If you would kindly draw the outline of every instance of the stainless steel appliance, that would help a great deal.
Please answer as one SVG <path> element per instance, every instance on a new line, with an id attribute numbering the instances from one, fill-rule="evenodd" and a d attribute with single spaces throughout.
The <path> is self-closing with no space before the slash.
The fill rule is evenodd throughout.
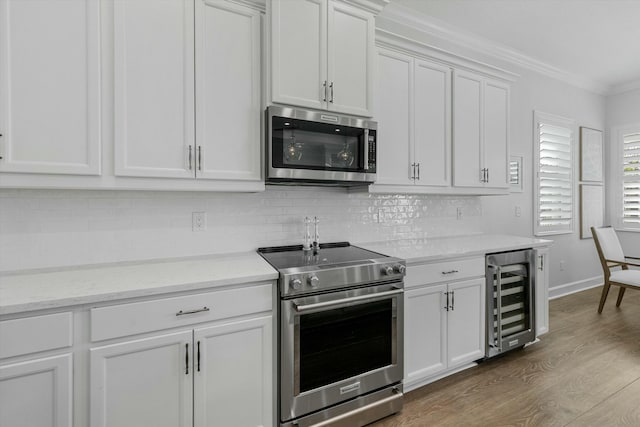
<path id="1" fill-rule="evenodd" d="M 399 411 L 402 406 L 403 348 L 403 280 L 405 273 L 405 260 L 389 257 L 342 242 L 319 245 L 319 250 L 303 250 L 301 246 L 262 248 L 258 252 L 279 271 L 279 383 L 278 387 L 280 427 L 293 426 L 303 427 L 324 425 L 358 427 Z"/>
<path id="2" fill-rule="evenodd" d="M 522 347 L 526 344 L 535 340 L 535 262 L 534 251 L 530 249 L 492 254 L 486 256 L 487 302 L 487 338 L 486 357 L 492 357 L 510 350 Z"/>
<path id="3" fill-rule="evenodd" d="M 270 106 L 266 112 L 266 182 L 270 184 L 323 184 L 348 186 L 369 184 L 375 181 L 376 171 L 376 146 L 377 126 L 376 122 L 342 115 L 286 107 Z"/>

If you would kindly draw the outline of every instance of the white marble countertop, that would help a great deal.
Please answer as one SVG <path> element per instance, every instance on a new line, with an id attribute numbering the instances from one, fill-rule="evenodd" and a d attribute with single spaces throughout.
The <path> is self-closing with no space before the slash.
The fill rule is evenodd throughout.
<path id="1" fill-rule="evenodd" d="M 128 298 L 166 294 L 173 292 L 194 290 L 277 279 L 278 273 L 255 252 L 248 252 L 169 260 L 84 267 L 54 271 L 11 274 L 0 276 L 0 314 L 10 314 Z"/>
<path id="2" fill-rule="evenodd" d="M 450 237 L 395 240 L 356 244 L 360 247 L 387 255 L 405 259 L 409 265 L 410 264 L 441 260 L 451 258 L 479 255 L 483 256 L 488 253 L 492 253 L 529 248 L 541 247 L 550 245 L 553 241 L 541 239 L 506 235 L 482 234 L 461 236 Z"/>
<path id="3" fill-rule="evenodd" d="M 18 313 L 111 301 L 120 299 L 159 295 L 175 292 L 195 290 L 278 279 L 278 273 L 255 252 L 246 252 L 167 260 L 92 266 L 0 275 L 0 315 Z M 547 240 L 506 235 L 479 234 L 467 236 L 397 240 L 356 244 L 361 247 L 388 255 L 406 259 L 409 264 L 475 255 L 482 256 L 489 253 L 546 246 L 553 242 Z"/>

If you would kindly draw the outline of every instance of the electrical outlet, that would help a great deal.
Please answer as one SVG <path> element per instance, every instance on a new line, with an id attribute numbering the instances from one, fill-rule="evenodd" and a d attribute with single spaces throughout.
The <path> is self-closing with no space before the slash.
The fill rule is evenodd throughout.
<path id="1" fill-rule="evenodd" d="M 516 206 L 515 209 L 515 215 L 516 217 L 520 217 L 522 213 L 521 207 L 520 206 Z"/>
<path id="2" fill-rule="evenodd" d="M 461 220 L 463 217 L 463 209 L 461 207 L 457 207 L 456 214 L 457 220 Z"/>
<path id="3" fill-rule="evenodd" d="M 198 232 L 205 231 L 207 223 L 206 222 L 206 212 L 193 212 L 192 215 L 192 231 L 194 232 Z"/>
<path id="4" fill-rule="evenodd" d="M 563 260 L 561 260 L 559 264 L 559 267 L 560 271 L 564 271 L 565 269 L 565 261 Z"/>

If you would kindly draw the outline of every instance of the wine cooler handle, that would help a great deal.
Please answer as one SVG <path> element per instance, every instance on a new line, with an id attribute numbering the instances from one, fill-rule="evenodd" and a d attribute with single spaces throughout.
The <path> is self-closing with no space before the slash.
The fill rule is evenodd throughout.
<path id="1" fill-rule="evenodd" d="M 496 306 L 491 308 L 491 312 L 490 315 L 492 320 L 492 313 L 494 308 L 496 311 L 496 321 L 497 319 L 496 337 L 493 341 L 493 347 L 494 347 L 501 351 L 502 347 L 502 315 L 501 311 L 502 307 L 501 294 L 501 267 L 494 265 L 487 265 L 487 268 L 494 271 L 492 276 L 496 278 L 492 282 L 492 289 L 488 293 L 489 300 L 493 301 L 493 288 L 495 288 L 496 296 Z M 493 325 L 493 321 L 490 321 L 491 325 Z"/>

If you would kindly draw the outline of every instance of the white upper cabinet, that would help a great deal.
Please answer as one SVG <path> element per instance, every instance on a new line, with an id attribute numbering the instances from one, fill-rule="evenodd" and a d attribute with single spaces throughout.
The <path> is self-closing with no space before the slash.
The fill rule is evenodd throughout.
<path id="1" fill-rule="evenodd" d="M 375 23 L 372 13 L 335 0 L 270 0 L 271 67 L 271 97 L 273 102 L 327 110 L 363 116 L 371 116 L 372 100 Z"/>
<path id="2" fill-rule="evenodd" d="M 327 0 L 272 0 L 270 4 L 271 32 L 271 86 L 273 102 L 321 109 L 326 107 L 327 61 Z"/>
<path id="3" fill-rule="evenodd" d="M 449 67 L 437 63 L 419 59 L 390 50 L 379 49 L 378 56 L 376 99 L 376 119 L 379 123 L 377 180 L 371 191 L 389 191 L 387 186 L 394 186 L 392 190 L 424 192 L 433 188 L 448 187 L 450 182 L 451 120 L 450 104 L 451 92 L 451 71 Z"/>
<path id="4" fill-rule="evenodd" d="M 96 0 L 73 0 L 61 1 L 39 0 L 2 0 L 0 4 L 0 135 L 0 172 L 88 175 L 100 175 L 100 2 Z"/>
<path id="5" fill-rule="evenodd" d="M 453 90 L 454 97 L 453 106 L 453 184 L 457 187 L 508 189 L 509 104 L 509 85 L 494 81 L 475 73 L 455 71 Z"/>
<path id="6" fill-rule="evenodd" d="M 193 187 L 199 189 L 253 191 L 261 190 L 261 176 L 261 12 L 251 7 L 224 0 L 116 0 L 114 15 L 115 87 L 115 175 L 123 177 L 179 178 L 208 180 Z M 161 184 L 166 188 L 173 188 L 170 183 Z"/>
<path id="7" fill-rule="evenodd" d="M 411 128 L 413 121 L 411 102 L 413 74 L 413 59 L 409 56 L 391 51 L 380 50 L 378 56 L 376 118 L 380 125 L 378 130 L 377 159 L 377 183 L 396 185 L 413 185 L 413 173 L 411 165 L 413 161 L 413 146 L 411 136 Z"/>
<path id="8" fill-rule="evenodd" d="M 192 178 L 194 165 L 189 153 L 194 151 L 194 53 L 193 45 L 194 25 L 193 0 L 115 0 L 114 8 L 115 134 L 115 175 L 120 176 Z"/>
<path id="9" fill-rule="evenodd" d="M 229 2 L 217 0 L 196 0 L 196 40 L 196 135 L 197 155 L 195 161 L 197 178 L 224 180 L 248 180 L 259 181 L 261 177 L 261 87 L 260 83 L 261 55 L 260 45 L 261 13 L 256 10 Z"/>
<path id="10" fill-rule="evenodd" d="M 414 111 L 414 129 L 416 176 L 415 183 L 419 185 L 436 186 L 450 186 L 451 128 L 451 69 L 446 66 L 422 60 L 415 60 Z"/>

